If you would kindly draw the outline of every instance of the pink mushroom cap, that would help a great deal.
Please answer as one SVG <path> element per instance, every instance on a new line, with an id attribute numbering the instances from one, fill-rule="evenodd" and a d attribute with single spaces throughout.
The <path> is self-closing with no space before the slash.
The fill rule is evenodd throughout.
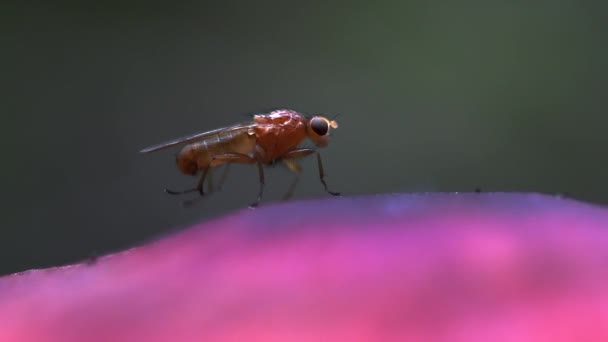
<path id="1" fill-rule="evenodd" d="M 0 278 L 0 341 L 148 341 L 594 341 L 608 341 L 608 209 L 564 198 L 535 194 L 499 193 L 378 195 L 320 199 L 263 205 L 256 210 L 246 209 L 218 219 L 196 225 L 147 244 L 80 264 L 18 273 Z"/>

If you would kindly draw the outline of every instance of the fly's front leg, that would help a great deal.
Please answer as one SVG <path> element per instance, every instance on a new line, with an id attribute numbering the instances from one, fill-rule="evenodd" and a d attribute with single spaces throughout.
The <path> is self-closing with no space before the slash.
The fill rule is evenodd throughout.
<path id="1" fill-rule="evenodd" d="M 304 157 L 314 153 L 317 152 L 316 149 L 308 148 L 301 148 L 299 149 L 295 149 L 288 152 L 281 156 L 281 159 L 295 159 Z"/>
<path id="2" fill-rule="evenodd" d="M 317 154 L 317 158 L 319 174 L 320 180 L 326 192 L 334 196 L 339 196 L 341 193 L 330 191 L 324 179 L 324 172 L 321 157 L 319 152 L 315 149 L 305 148 L 293 150 L 285 154 L 282 158 L 287 159 L 292 159 L 304 157 L 309 155 L 315 153 Z"/>
<path id="3" fill-rule="evenodd" d="M 320 153 L 317 152 L 317 157 L 319 173 L 320 180 L 323 185 L 326 192 L 334 196 L 340 196 L 340 193 L 338 192 L 333 192 L 329 190 L 327 185 L 324 179 L 324 172 L 321 158 Z"/>

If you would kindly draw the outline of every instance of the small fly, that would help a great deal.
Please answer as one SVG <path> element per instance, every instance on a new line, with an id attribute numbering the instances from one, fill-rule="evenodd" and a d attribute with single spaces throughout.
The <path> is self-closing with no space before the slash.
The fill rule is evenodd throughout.
<path id="1" fill-rule="evenodd" d="M 225 164 L 239 163 L 244 164 L 257 164 L 260 186 L 257 198 L 252 207 L 257 206 L 262 198 L 265 183 L 263 166 L 276 164 L 280 162 L 299 176 L 301 169 L 297 159 L 316 153 L 320 180 L 326 192 L 337 197 L 339 193 L 330 191 L 324 179 L 324 172 L 320 154 L 316 148 L 303 148 L 299 146 L 307 137 L 319 148 L 326 147 L 329 142 L 330 130 L 338 128 L 337 122 L 322 116 L 307 117 L 293 110 L 282 109 L 265 114 L 254 115 L 252 122 L 242 123 L 227 127 L 183 137 L 171 141 L 145 148 L 139 152 L 144 153 L 153 152 L 171 147 L 184 145 L 176 158 L 177 167 L 185 174 L 192 175 L 201 174 L 198 184 L 195 188 L 182 191 L 164 190 L 168 193 L 173 195 L 197 192 L 204 196 L 203 185 L 210 169 Z"/>

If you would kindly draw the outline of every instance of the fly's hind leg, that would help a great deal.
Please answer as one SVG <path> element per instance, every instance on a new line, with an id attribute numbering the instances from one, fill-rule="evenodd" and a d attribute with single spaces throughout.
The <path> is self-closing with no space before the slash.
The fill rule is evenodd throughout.
<path id="1" fill-rule="evenodd" d="M 195 188 L 181 191 L 176 191 L 168 189 L 165 189 L 165 192 L 172 195 L 176 195 L 185 194 L 193 192 L 199 192 L 202 197 L 204 194 L 203 187 L 205 179 L 208 173 L 209 173 L 210 167 L 209 167 L 205 169 L 204 169 L 197 185 Z"/>

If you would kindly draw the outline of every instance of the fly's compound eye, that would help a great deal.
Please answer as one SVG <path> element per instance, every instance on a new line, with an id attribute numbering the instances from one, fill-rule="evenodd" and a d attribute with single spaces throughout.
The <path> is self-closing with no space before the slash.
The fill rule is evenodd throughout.
<path id="1" fill-rule="evenodd" d="M 326 120 L 319 118 L 313 118 L 310 122 L 311 129 L 319 136 L 323 136 L 327 134 L 329 130 L 329 124 Z"/>

